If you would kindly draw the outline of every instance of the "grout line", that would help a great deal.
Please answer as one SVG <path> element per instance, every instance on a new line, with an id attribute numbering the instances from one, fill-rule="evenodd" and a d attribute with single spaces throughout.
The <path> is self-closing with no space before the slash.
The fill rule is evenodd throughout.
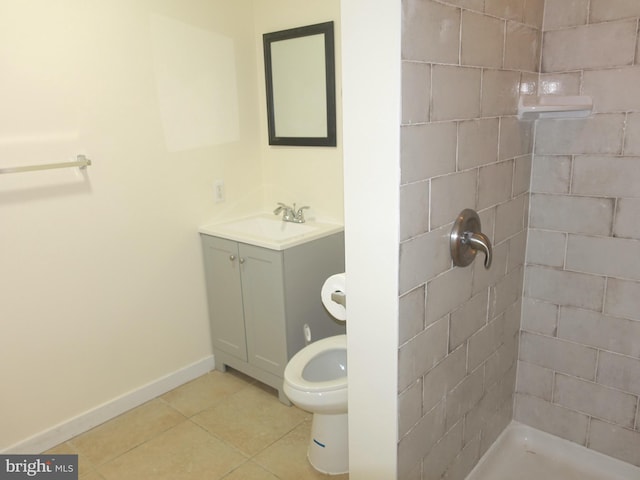
<path id="1" fill-rule="evenodd" d="M 618 210 L 619 206 L 618 203 L 620 200 L 620 198 L 616 197 L 612 200 L 614 200 L 613 205 L 613 212 L 612 217 L 609 234 L 610 237 L 614 238 L 616 237 L 615 230 L 616 220 L 617 222 Z"/>
<path id="2" fill-rule="evenodd" d="M 463 28 L 463 10 L 462 8 L 458 8 L 459 16 L 460 20 L 459 25 L 459 39 L 458 60 L 458 65 L 462 66 L 462 50 L 463 40 L 462 36 Z"/>
<path id="3" fill-rule="evenodd" d="M 636 48 L 634 53 L 634 57 L 632 65 L 637 65 L 638 59 L 638 47 L 639 43 L 638 43 L 640 36 L 640 18 L 636 21 L 638 21 L 636 31 Z"/>
<path id="4" fill-rule="evenodd" d="M 573 193 L 573 183 L 574 167 L 575 159 L 576 155 L 571 154 L 573 155 L 568 155 L 569 159 L 569 166 L 568 187 L 568 195 L 572 195 Z"/>
<path id="5" fill-rule="evenodd" d="M 508 27 L 507 29 L 508 20 L 504 18 L 503 23 L 503 36 L 502 55 L 502 59 L 501 61 L 502 65 L 502 69 L 505 69 L 506 65 L 506 55 L 507 41 Z"/>
<path id="6" fill-rule="evenodd" d="M 585 437 L 585 447 L 589 448 L 590 443 L 591 425 L 593 417 L 591 415 L 587 415 L 588 420 L 587 423 L 587 429 Z"/>
<path id="7" fill-rule="evenodd" d="M 621 143 L 620 156 L 625 156 L 626 149 L 627 133 L 627 129 L 629 120 L 629 116 L 631 112 L 625 112 L 624 114 L 625 116 L 623 124 L 622 135 Z"/>
<path id="8" fill-rule="evenodd" d="M 455 172 L 457 173 L 461 171 L 460 166 L 460 129 L 461 121 L 455 121 L 456 127 L 456 135 L 455 158 Z"/>
<path id="9" fill-rule="evenodd" d="M 434 64 L 430 62 L 429 67 L 429 81 L 428 104 L 429 109 L 427 119 L 427 123 L 433 122 L 433 80 Z"/>

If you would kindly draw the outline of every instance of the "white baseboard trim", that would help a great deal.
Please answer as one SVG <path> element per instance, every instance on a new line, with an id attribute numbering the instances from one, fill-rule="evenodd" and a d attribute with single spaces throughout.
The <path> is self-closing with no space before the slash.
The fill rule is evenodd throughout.
<path id="1" fill-rule="evenodd" d="M 13 454 L 39 454 L 119 415 L 161 395 L 214 369 L 215 363 L 212 355 L 181 369 L 169 374 L 89 410 L 79 415 L 17 443 L 1 451 L 0 453 Z"/>

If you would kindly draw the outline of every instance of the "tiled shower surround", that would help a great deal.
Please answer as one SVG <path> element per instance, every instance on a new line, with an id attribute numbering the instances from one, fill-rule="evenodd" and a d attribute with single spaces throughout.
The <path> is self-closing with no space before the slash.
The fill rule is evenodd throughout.
<path id="1" fill-rule="evenodd" d="M 595 115 L 585 120 L 539 120 L 536 132 L 531 191 L 531 204 L 515 414 L 516 420 L 640 466 L 640 180 L 640 59 L 638 55 L 638 23 L 640 16 L 639 0 L 547 0 L 540 86 L 543 91 L 593 96 Z"/>
<path id="2" fill-rule="evenodd" d="M 463 479 L 512 418 L 635 464 L 640 464 L 640 235 L 640 63 L 638 52 L 639 0 L 546 0 L 488 0 L 402 0 L 403 20 L 402 54 L 403 100 L 401 135 L 401 200 L 398 479 Z M 464 207 L 478 210 L 484 231 L 494 243 L 494 265 L 486 272 L 479 260 L 467 268 L 451 267 L 448 239 L 453 220 Z M 516 119 L 518 95 L 535 93 L 592 95 L 596 112 L 590 119 L 522 121 Z"/>
<path id="3" fill-rule="evenodd" d="M 516 120 L 519 90 L 534 90 L 537 82 L 543 11 L 543 1 L 465 0 L 443 2 L 427 0 L 404 0 L 402 49 L 403 103 L 401 134 L 401 188 L 399 411 L 398 479 L 439 479 L 445 473 L 451 479 L 463 479 L 512 418 L 516 373 L 533 139 L 533 124 Z M 448 239 L 454 219 L 465 207 L 478 210 L 484 231 L 493 241 L 494 256 L 492 268 L 485 271 L 480 260 L 465 268 L 452 268 Z"/>

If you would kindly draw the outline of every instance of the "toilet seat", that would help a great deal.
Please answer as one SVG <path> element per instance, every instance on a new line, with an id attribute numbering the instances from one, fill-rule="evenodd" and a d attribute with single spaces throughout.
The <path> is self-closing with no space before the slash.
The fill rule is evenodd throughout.
<path id="1" fill-rule="evenodd" d="M 287 385 L 293 389 L 304 392 L 329 392 L 347 388 L 346 361 L 345 364 L 345 375 L 331 380 L 321 381 L 312 381 L 306 380 L 303 376 L 304 371 L 307 366 L 315 357 L 333 350 L 342 350 L 346 351 L 346 335 L 338 335 L 316 341 L 304 348 L 294 355 L 285 368 L 284 378 Z"/>

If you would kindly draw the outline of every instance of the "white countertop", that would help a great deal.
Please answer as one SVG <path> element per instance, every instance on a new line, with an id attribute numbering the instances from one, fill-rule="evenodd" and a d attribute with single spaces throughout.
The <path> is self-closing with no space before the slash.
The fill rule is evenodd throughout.
<path id="1" fill-rule="evenodd" d="M 281 217 L 270 214 L 257 214 L 250 216 L 202 226 L 198 229 L 199 233 L 223 238 L 275 250 L 282 250 L 333 234 L 344 230 L 344 225 L 310 221 L 300 224 L 282 221 Z"/>

